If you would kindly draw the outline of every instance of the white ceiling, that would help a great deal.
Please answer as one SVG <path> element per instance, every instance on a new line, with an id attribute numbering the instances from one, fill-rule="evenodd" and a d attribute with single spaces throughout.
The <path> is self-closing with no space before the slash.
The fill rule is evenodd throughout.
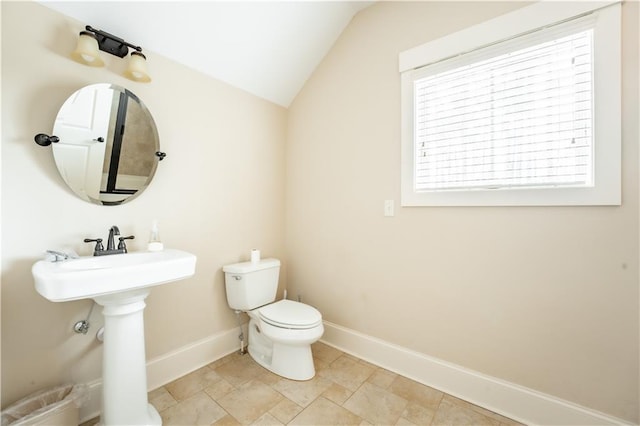
<path id="1" fill-rule="evenodd" d="M 357 12 L 374 2 L 368 1 L 138 1 L 133 2 L 99 1 L 56 1 L 40 0 L 41 4 L 93 27 L 111 33 L 135 45 L 141 46 L 148 57 L 150 72 L 153 78 L 153 56 L 149 52 L 155 52 L 287 108 L 313 71 Z"/>

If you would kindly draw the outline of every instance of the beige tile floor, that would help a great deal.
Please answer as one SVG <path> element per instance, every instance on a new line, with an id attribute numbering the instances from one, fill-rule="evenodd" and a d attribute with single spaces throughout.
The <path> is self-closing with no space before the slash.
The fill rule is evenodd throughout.
<path id="1" fill-rule="evenodd" d="M 518 425 L 514 421 L 351 356 L 325 344 L 318 342 L 312 346 L 317 374 L 311 381 L 300 382 L 281 378 L 258 365 L 249 355 L 232 354 L 197 370 L 149 393 L 149 400 L 159 411 L 165 425 L 385 425 Z M 95 420 L 84 425 L 95 424 Z"/>

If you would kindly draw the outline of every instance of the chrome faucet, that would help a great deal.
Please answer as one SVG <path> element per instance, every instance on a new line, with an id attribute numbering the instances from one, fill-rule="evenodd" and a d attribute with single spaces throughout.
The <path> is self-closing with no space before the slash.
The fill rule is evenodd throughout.
<path id="1" fill-rule="evenodd" d="M 116 249 L 115 240 L 114 236 L 120 236 L 120 231 L 118 227 L 114 225 L 109 230 L 109 232 L 107 244 L 107 248 L 105 249 L 102 244 L 103 239 L 84 239 L 84 242 L 96 242 L 93 255 L 96 256 L 106 255 L 128 253 L 127 248 L 124 240 L 134 239 L 134 236 L 123 237 L 119 237 L 119 243 Z"/>

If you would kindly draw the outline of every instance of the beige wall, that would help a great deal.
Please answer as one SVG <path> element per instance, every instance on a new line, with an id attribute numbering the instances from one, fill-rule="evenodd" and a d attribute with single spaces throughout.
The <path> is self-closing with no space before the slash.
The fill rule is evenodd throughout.
<path id="1" fill-rule="evenodd" d="M 80 240 L 91 235 L 105 238 L 108 227 L 116 223 L 124 233 L 137 235 L 130 248 L 144 249 L 151 221 L 158 218 L 164 243 L 199 255 L 196 277 L 153 290 L 145 314 L 148 358 L 156 357 L 220 331 L 235 327 L 235 318 L 226 305 L 220 265 L 240 260 L 252 246 L 284 260 L 290 295 L 319 307 L 327 320 L 441 359 L 636 422 L 638 418 L 638 235 L 638 49 L 628 42 L 638 39 L 637 4 L 625 4 L 624 148 L 623 207 L 590 208 L 399 208 L 399 79 L 396 56 L 401 51 L 523 5 L 519 3 L 380 3 L 361 12 L 347 28 L 288 111 L 150 53 L 151 84 L 139 84 L 119 77 L 126 62 L 110 58 L 106 69 L 86 68 L 67 59 L 81 25 L 35 3 L 2 3 L 2 406 L 32 391 L 66 381 L 86 382 L 100 376 L 101 348 L 92 335 L 103 323 L 96 309 L 90 335 L 75 335 L 70 328 L 89 311 L 89 301 L 54 304 L 37 295 L 29 269 L 46 248 L 71 247 L 86 255 L 92 250 Z M 39 148 L 33 141 L 34 133 L 50 131 L 59 105 L 76 89 L 99 81 L 123 85 L 141 97 L 154 116 L 167 159 L 160 164 L 154 181 L 144 194 L 125 206 L 101 207 L 81 201 L 66 188 L 55 167 L 50 148 Z M 396 217 L 383 218 L 384 199 L 396 200 Z"/>
<path id="2" fill-rule="evenodd" d="M 93 337 L 103 322 L 98 308 L 94 311 L 91 330 L 87 336 L 73 334 L 72 325 L 87 315 L 91 301 L 52 303 L 37 295 L 29 268 L 48 249 L 71 247 L 83 255 L 91 254 L 91 246 L 82 242 L 83 237 L 106 237 L 109 226 L 118 225 L 123 233 L 137 236 L 128 246 L 135 251 L 145 249 L 152 221 L 158 218 L 164 246 L 188 250 L 199 256 L 195 277 L 155 289 L 148 299 L 145 313 L 147 358 L 156 357 L 236 325 L 235 316 L 226 304 L 221 266 L 247 257 L 252 246 L 260 248 L 265 256 L 283 257 L 284 209 L 284 153 L 286 110 L 148 52 L 152 84 L 140 84 L 120 77 L 126 62 L 110 56 L 106 68 L 96 69 L 77 64 L 68 58 L 82 25 L 34 2 L 1 2 L 2 13 L 2 406 L 35 390 L 68 381 L 86 382 L 100 377 L 101 347 Z M 67 97 L 82 86 L 105 81 L 127 87 L 140 97 L 154 116 L 160 137 L 161 150 L 168 156 L 158 167 L 156 176 L 147 191 L 127 205 L 112 207 L 95 206 L 79 199 L 66 187 L 55 166 L 50 147 L 41 148 L 32 141 L 35 133 L 51 131 L 57 110 Z"/>
<path id="3" fill-rule="evenodd" d="M 639 312 L 638 253 L 638 3 L 624 5 L 623 203 L 622 207 L 400 208 L 400 80 L 398 70 L 398 52 L 524 5 L 512 2 L 485 3 L 385 2 L 371 6 L 356 16 L 302 90 L 289 110 L 287 141 L 286 244 L 290 293 L 318 307 L 326 320 L 435 357 L 638 423 L 638 316 Z M 383 200 L 395 199 L 396 217 L 383 217 Z"/>

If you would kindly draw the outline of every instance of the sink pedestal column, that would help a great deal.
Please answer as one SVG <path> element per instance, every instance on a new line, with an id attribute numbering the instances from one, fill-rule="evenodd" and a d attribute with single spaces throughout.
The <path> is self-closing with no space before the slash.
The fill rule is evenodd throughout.
<path id="1" fill-rule="evenodd" d="M 162 421 L 156 409 L 148 403 L 147 392 L 146 366 L 143 311 L 146 305 L 144 299 L 149 295 L 150 289 L 142 289 L 109 295 L 101 296 L 94 299 L 103 309 L 104 321 L 103 376 L 103 390 L 101 424 L 106 426 L 113 425 L 161 425 Z"/>

